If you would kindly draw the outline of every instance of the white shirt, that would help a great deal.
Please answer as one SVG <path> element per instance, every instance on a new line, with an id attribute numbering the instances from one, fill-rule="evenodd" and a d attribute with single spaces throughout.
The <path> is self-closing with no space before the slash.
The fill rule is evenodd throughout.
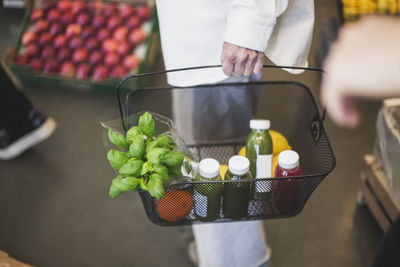
<path id="1" fill-rule="evenodd" d="M 172 69 L 196 66 L 220 64 L 222 46 L 224 41 L 243 47 L 263 52 L 275 63 L 279 65 L 298 66 L 306 67 L 308 54 L 311 43 L 314 20 L 314 0 L 202 0 L 194 1 L 172 0 L 156 0 L 160 26 L 161 42 L 166 69 Z M 205 83 L 213 83 L 221 81 L 227 78 L 220 69 L 172 73 L 168 74 L 168 82 L 173 85 L 184 86 Z M 294 73 L 295 71 L 287 70 Z"/>

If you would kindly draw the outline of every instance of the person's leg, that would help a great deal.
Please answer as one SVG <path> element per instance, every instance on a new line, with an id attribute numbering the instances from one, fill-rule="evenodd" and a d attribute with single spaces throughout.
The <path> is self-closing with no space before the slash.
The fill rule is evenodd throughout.
<path id="1" fill-rule="evenodd" d="M 34 109 L 30 101 L 26 98 L 24 94 L 15 88 L 13 84 L 2 67 L 0 67 L 0 160 L 8 160 L 16 157 L 28 149 L 46 139 L 52 134 L 56 127 L 56 123 L 55 120 Z"/>

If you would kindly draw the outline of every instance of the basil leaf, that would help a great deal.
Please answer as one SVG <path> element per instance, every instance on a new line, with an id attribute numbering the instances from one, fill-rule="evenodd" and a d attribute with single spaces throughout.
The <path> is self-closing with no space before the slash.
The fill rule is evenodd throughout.
<path id="1" fill-rule="evenodd" d="M 148 191 L 150 195 L 151 196 L 159 199 L 163 197 L 165 192 L 164 189 L 163 185 L 163 181 L 162 177 L 158 174 L 156 173 L 154 173 L 150 175 L 150 178 L 148 184 Z"/>
<path id="2" fill-rule="evenodd" d="M 128 160 L 128 158 L 125 153 L 117 150 L 116 150 L 113 149 L 109 150 L 107 154 L 107 158 L 109 161 L 111 166 L 116 169 L 119 170 Z"/>
<path id="3" fill-rule="evenodd" d="M 159 136 L 154 140 L 148 143 L 146 147 L 146 152 L 150 151 L 152 149 L 157 147 L 164 148 L 172 149 L 173 148 L 176 146 L 175 142 L 167 135 L 165 134 L 163 134 Z"/>
<path id="4" fill-rule="evenodd" d="M 154 171 L 154 169 L 151 163 L 146 161 L 143 165 L 142 168 L 141 172 L 141 176 L 145 175 L 146 174 Z"/>
<path id="5" fill-rule="evenodd" d="M 149 112 L 145 112 L 139 119 L 139 125 L 138 123 L 139 128 L 148 138 L 152 138 L 155 134 L 155 122 L 152 116 Z"/>
<path id="6" fill-rule="evenodd" d="M 171 167 L 173 168 L 168 168 L 169 175 L 173 177 L 178 176 L 182 176 L 182 174 L 181 167 Z"/>
<path id="7" fill-rule="evenodd" d="M 134 126 L 130 128 L 126 134 L 126 138 L 131 141 L 133 141 L 134 138 L 138 136 L 139 136 L 143 137 L 143 133 L 142 132 L 139 128 L 138 126 Z"/>
<path id="8" fill-rule="evenodd" d="M 169 178 L 168 172 L 168 168 L 164 166 L 160 165 L 153 165 L 153 172 L 159 174 L 160 176 L 163 180 L 163 181 L 167 181 Z"/>
<path id="9" fill-rule="evenodd" d="M 161 159 L 171 150 L 164 148 L 154 148 L 152 149 L 146 153 L 146 157 L 147 159 L 150 163 L 160 165 L 161 163 Z"/>
<path id="10" fill-rule="evenodd" d="M 184 159 L 184 155 L 183 152 L 175 150 L 170 152 L 163 158 L 162 163 L 169 167 L 180 167 L 182 164 Z"/>
<path id="11" fill-rule="evenodd" d="M 145 142 L 143 137 L 141 136 L 135 136 L 134 138 L 133 136 L 131 140 L 132 142 L 129 148 L 129 152 L 131 156 L 141 158 L 145 153 Z"/>
<path id="12" fill-rule="evenodd" d="M 112 143 L 118 147 L 122 149 L 128 149 L 130 144 L 129 140 L 128 140 L 121 134 L 115 131 L 114 131 L 110 128 L 108 132 L 108 138 L 110 141 Z"/>
<path id="13" fill-rule="evenodd" d="M 143 165 L 143 161 L 139 159 L 131 159 L 126 163 L 119 169 L 119 173 L 122 175 L 129 175 L 136 176 L 140 176 L 142 167 Z"/>
<path id="14" fill-rule="evenodd" d="M 139 186 L 139 179 L 135 177 L 129 176 L 124 178 L 120 175 L 113 179 L 112 184 L 110 187 L 109 195 L 111 198 L 115 198 L 121 194 L 122 193 L 128 191 L 137 190 Z"/>
<path id="15" fill-rule="evenodd" d="M 148 191 L 148 186 L 146 182 L 142 179 L 140 179 L 140 188 L 143 190 Z"/>

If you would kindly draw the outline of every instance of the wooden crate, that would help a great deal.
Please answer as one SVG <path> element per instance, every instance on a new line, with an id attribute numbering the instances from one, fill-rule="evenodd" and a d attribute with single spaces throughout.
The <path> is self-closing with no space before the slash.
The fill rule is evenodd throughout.
<path id="1" fill-rule="evenodd" d="M 364 156 L 365 167 L 361 174 L 362 181 L 359 200 L 366 203 L 381 228 L 385 232 L 391 225 L 400 215 L 400 206 L 393 197 L 387 182 L 387 179 L 383 170 L 379 162 L 375 156 L 369 154 Z"/>

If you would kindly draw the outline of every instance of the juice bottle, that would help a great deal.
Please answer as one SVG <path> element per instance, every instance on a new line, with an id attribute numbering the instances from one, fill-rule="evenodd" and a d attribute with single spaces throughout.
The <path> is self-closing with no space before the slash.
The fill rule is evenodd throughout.
<path id="1" fill-rule="evenodd" d="M 275 197 L 275 201 L 276 207 L 281 214 L 284 215 L 292 214 L 298 211 L 301 206 L 300 180 L 294 179 L 283 179 L 276 182 Z M 302 173 L 301 169 L 299 165 L 299 156 L 297 152 L 290 150 L 285 150 L 280 153 L 278 157 L 278 164 L 275 170 L 275 177 L 279 179 L 279 177 L 283 177 L 283 178 L 296 176 L 300 176 Z"/>
<path id="2" fill-rule="evenodd" d="M 247 139 L 246 146 L 246 156 L 250 162 L 250 170 L 252 177 L 257 178 L 267 178 L 272 177 L 272 158 L 273 146 L 271 137 L 268 131 L 270 127 L 270 120 L 250 120 L 250 125 L 251 131 Z M 255 200 L 271 200 L 271 185 L 267 180 L 262 183 L 255 183 L 254 194 L 252 198 Z"/>
<path id="3" fill-rule="evenodd" d="M 224 183 L 223 204 L 223 212 L 226 218 L 235 219 L 239 219 L 247 217 L 248 206 L 249 202 L 250 188 L 250 182 L 231 182 L 229 183 Z M 251 175 L 249 171 L 250 164 L 249 160 L 245 157 L 241 156 L 234 156 L 229 159 L 228 165 L 228 170 L 225 175 L 225 181 L 242 181 L 251 179 Z"/>
<path id="4" fill-rule="evenodd" d="M 215 220 L 219 218 L 221 206 L 222 187 L 222 183 L 214 183 L 212 184 L 196 184 L 194 190 L 194 209 L 196 218 L 201 221 L 206 222 L 210 222 Z M 195 178 L 195 181 L 217 181 L 221 180 L 220 173 L 219 175 L 220 165 L 217 160 L 211 158 L 207 158 L 200 161 L 199 166 L 199 171 Z"/>

